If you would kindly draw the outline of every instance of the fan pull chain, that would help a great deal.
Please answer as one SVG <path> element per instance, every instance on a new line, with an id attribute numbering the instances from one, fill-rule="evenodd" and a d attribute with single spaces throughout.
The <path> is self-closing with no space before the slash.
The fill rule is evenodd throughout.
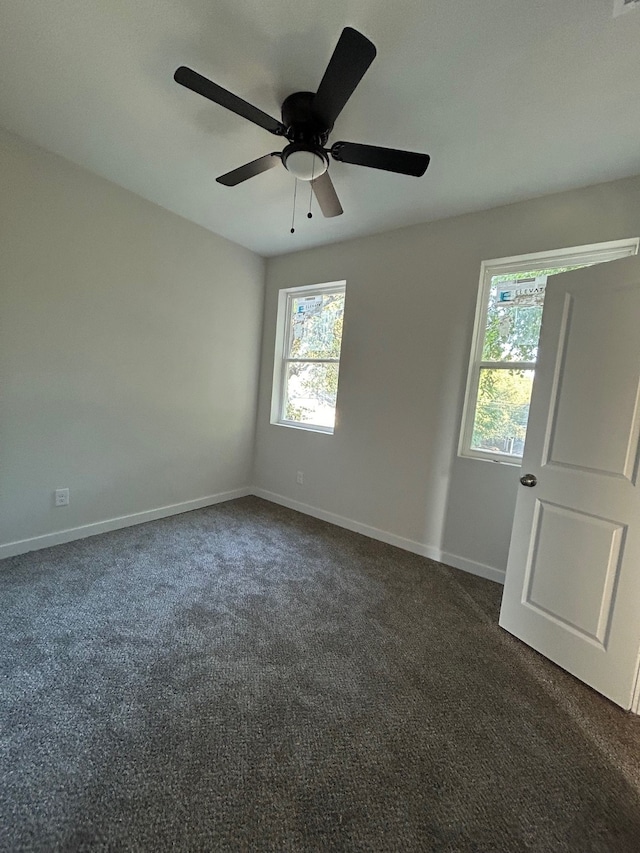
<path id="1" fill-rule="evenodd" d="M 313 188 L 314 173 L 315 165 L 315 157 L 314 159 L 312 169 L 312 175 L 310 183 L 309 207 L 309 211 L 306 218 L 312 219 L 311 204 L 312 204 Z"/>
<path id="2" fill-rule="evenodd" d="M 294 228 L 295 220 L 295 209 L 296 205 L 297 185 L 297 178 L 295 178 L 294 183 L 293 211 L 292 214 L 292 226 L 290 230 L 291 234 L 295 233 L 295 226 Z"/>

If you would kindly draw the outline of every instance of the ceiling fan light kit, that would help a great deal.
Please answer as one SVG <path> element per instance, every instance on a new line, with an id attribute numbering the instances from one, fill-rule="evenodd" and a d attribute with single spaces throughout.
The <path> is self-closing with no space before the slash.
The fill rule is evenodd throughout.
<path id="1" fill-rule="evenodd" d="M 323 149 L 310 147 L 304 143 L 290 143 L 282 153 L 282 162 L 286 169 L 298 179 L 306 181 L 311 181 L 327 172 L 329 164 L 329 158 Z"/>
<path id="2" fill-rule="evenodd" d="M 341 162 L 419 177 L 423 175 L 431 161 L 428 155 L 401 150 L 341 141 L 325 148 L 335 121 L 375 57 L 377 52 L 371 41 L 353 28 L 346 27 L 341 35 L 316 93 L 310 92 L 296 92 L 288 96 L 282 104 L 281 122 L 185 66 L 178 67 L 174 75 L 176 82 L 209 99 L 277 136 L 285 137 L 289 144 L 281 151 L 265 155 L 217 178 L 218 183 L 228 186 L 234 186 L 281 163 L 297 179 L 308 181 L 324 216 L 329 217 L 340 215 L 343 211 L 329 174 L 330 157 Z"/>

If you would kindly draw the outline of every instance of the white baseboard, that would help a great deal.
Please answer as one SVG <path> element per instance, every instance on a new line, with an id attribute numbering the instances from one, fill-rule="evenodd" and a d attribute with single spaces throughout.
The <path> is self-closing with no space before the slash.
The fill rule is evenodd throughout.
<path id="1" fill-rule="evenodd" d="M 56 532 L 0 545 L 0 559 L 69 542 L 83 538 L 190 511 L 248 495 L 253 493 L 252 488 L 244 487 L 242 488 L 162 507 L 118 517 Z"/>
<path id="2" fill-rule="evenodd" d="M 253 488 L 251 493 L 261 498 L 372 538 L 468 572 L 504 585 L 505 572 L 490 566 L 451 554 L 447 552 L 443 552 L 437 547 L 406 538 L 354 520 L 286 497 L 260 488 Z"/>
<path id="3" fill-rule="evenodd" d="M 498 583 L 504 586 L 505 578 L 505 571 L 479 562 L 470 560 L 447 552 L 441 552 L 440 561 L 453 567 Z"/>
<path id="4" fill-rule="evenodd" d="M 638 665 L 634 690 L 632 695 L 631 706 L 630 711 L 636 715 L 640 715 L 640 659 Z"/>
<path id="5" fill-rule="evenodd" d="M 256 496 L 316 518 L 326 521 L 335 525 L 403 549 L 439 561 L 440 550 L 436 548 L 420 543 L 354 520 L 315 507 L 260 488 L 255 488 L 251 491 Z"/>
<path id="6" fill-rule="evenodd" d="M 0 559 L 73 541 L 91 536 L 182 513 L 253 494 L 266 500 L 402 549 L 443 563 L 481 577 L 503 584 L 505 573 L 499 569 L 442 551 L 437 547 L 406 538 L 328 511 L 286 497 L 260 488 L 245 487 L 180 503 L 131 514 L 0 545 Z"/>

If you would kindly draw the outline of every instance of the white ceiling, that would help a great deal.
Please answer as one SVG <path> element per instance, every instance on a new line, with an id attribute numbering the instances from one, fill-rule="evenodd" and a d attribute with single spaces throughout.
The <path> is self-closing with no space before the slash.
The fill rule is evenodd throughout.
<path id="1" fill-rule="evenodd" d="M 365 0 L 44 0 L 2 0 L 0 39 L 0 125 L 195 222 L 267 256 L 634 174 L 640 173 L 640 10 L 613 19 L 613 0 Z M 306 218 L 306 187 L 300 192 L 296 234 L 290 234 L 294 179 L 280 166 L 232 189 L 215 183 L 216 176 L 280 147 L 283 141 L 173 82 L 176 66 L 186 64 L 279 119 L 280 102 L 292 91 L 316 89 L 343 26 L 358 28 L 375 43 L 379 54 L 337 122 L 331 141 L 339 139 L 428 152 L 433 160 L 425 176 L 419 179 L 333 162 L 330 172 L 346 213 L 336 219 Z"/>

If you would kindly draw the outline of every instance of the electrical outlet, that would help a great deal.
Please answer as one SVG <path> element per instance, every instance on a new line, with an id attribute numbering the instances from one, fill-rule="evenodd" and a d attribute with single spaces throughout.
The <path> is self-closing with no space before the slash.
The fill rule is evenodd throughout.
<path id="1" fill-rule="evenodd" d="M 70 499 L 70 494 L 68 488 L 61 489 L 55 489 L 55 506 L 64 506 L 69 505 Z"/>
<path id="2" fill-rule="evenodd" d="M 304 475 L 302 471 L 297 471 L 296 479 L 297 483 L 302 485 L 304 482 Z"/>

